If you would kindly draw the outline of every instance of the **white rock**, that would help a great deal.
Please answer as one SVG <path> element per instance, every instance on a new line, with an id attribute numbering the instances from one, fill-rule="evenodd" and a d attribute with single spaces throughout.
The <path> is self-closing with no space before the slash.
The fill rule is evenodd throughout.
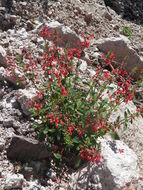
<path id="1" fill-rule="evenodd" d="M 92 55 L 92 56 L 95 60 L 99 60 L 97 59 L 101 56 L 99 52 L 94 52 Z"/>
<path id="2" fill-rule="evenodd" d="M 15 30 L 13 29 L 8 29 L 7 32 L 7 34 L 11 36 L 15 35 Z"/>
<path id="3" fill-rule="evenodd" d="M 137 163 L 137 157 L 135 153 L 124 143 L 121 141 L 103 140 L 101 144 L 101 155 L 103 158 L 106 166 L 111 173 L 111 180 L 113 177 L 113 180 L 115 184 L 115 186 L 119 188 L 119 189 L 123 189 L 123 188 L 126 184 L 131 182 L 133 179 L 138 180 L 139 174 L 139 169 Z"/>
<path id="4" fill-rule="evenodd" d="M 17 91 L 16 95 L 16 99 L 20 104 L 22 110 L 25 115 L 29 115 L 30 114 L 29 107 L 29 102 L 35 95 L 36 97 L 36 90 L 33 88 L 29 89 L 21 89 Z"/>
<path id="5" fill-rule="evenodd" d="M 79 69 L 83 72 L 85 72 L 87 69 L 87 62 L 83 60 L 80 61 L 83 63 L 80 64 Z"/>
<path id="6" fill-rule="evenodd" d="M 3 81 L 5 77 L 5 74 L 6 72 L 4 67 L 0 67 L 0 81 Z"/>
<path id="7" fill-rule="evenodd" d="M 18 3 L 24 7 L 27 5 L 27 2 L 19 2 L 21 3 Z"/>
<path id="8" fill-rule="evenodd" d="M 141 69 L 143 69 L 143 60 L 142 60 L 134 49 L 127 44 L 129 44 L 129 40 L 126 37 L 122 36 L 117 38 L 113 37 L 109 38 L 101 39 L 97 41 L 96 42 L 98 49 L 102 51 L 104 53 L 110 52 L 110 51 L 114 52 L 115 56 L 115 61 L 116 61 L 120 64 L 127 58 L 125 66 L 127 71 L 130 72 L 136 67 L 138 69 L 136 73 L 135 75 L 134 73 L 134 77 L 138 78 L 139 77 L 141 73 Z"/>
<path id="9" fill-rule="evenodd" d="M 31 181 L 30 183 L 29 181 L 29 186 L 28 190 L 46 190 L 44 187 L 38 184 L 38 181 Z"/>
<path id="10" fill-rule="evenodd" d="M 0 65 L 5 66 L 6 59 L 5 55 L 6 57 L 6 52 L 2 46 L 0 46 Z"/>
<path id="11" fill-rule="evenodd" d="M 90 77 L 93 77 L 96 73 L 97 72 L 92 69 L 88 69 L 88 71 L 90 75 Z"/>
<path id="12" fill-rule="evenodd" d="M 7 190 L 11 190 L 16 188 L 20 188 L 21 190 L 23 183 L 24 179 L 23 175 L 19 174 L 7 174 L 4 188 Z"/>
<path id="13" fill-rule="evenodd" d="M 78 171 L 72 174 L 69 184 L 69 190 L 93 189 L 96 190 L 123 190 L 126 186 L 126 184 L 130 185 L 133 180 L 137 182 L 139 175 L 139 169 L 137 163 L 137 157 L 135 153 L 125 144 L 121 141 L 106 140 L 104 139 L 102 140 L 101 141 L 101 157 L 102 157 L 101 161 L 98 165 L 95 163 L 89 163 L 87 164 L 82 168 Z"/>
<path id="14" fill-rule="evenodd" d="M 16 32 L 16 36 L 21 38 L 23 40 L 27 39 L 29 34 L 27 33 L 25 28 L 22 28 Z"/>
<path id="15" fill-rule="evenodd" d="M 2 104 L 1 104 L 3 108 L 7 108 L 5 109 L 10 110 L 12 109 L 12 104 L 11 103 L 6 101 L 6 99 L 3 99 Z"/>
<path id="16" fill-rule="evenodd" d="M 133 119 L 133 123 L 128 123 L 127 125 L 127 129 L 123 131 L 122 128 L 124 126 L 121 126 L 121 131 L 120 129 L 118 133 L 120 138 L 121 139 L 131 148 L 135 151 L 138 157 L 139 165 L 142 170 L 143 168 L 142 160 L 143 156 L 143 139 L 142 141 L 143 133 L 143 118 L 140 114 L 140 116 L 134 120 Z M 137 108 L 136 107 L 132 101 L 131 101 L 127 103 L 129 104 L 122 103 L 118 108 L 117 112 L 112 113 L 111 118 L 110 116 L 110 121 L 114 122 L 119 115 L 121 118 L 121 120 L 124 116 L 124 112 L 128 109 L 129 109 L 131 113 L 135 113 Z"/>

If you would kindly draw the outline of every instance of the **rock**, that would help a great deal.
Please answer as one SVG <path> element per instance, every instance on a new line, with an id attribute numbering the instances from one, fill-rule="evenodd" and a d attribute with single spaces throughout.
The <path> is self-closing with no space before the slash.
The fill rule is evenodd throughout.
<path id="1" fill-rule="evenodd" d="M 138 162 L 140 163 L 140 167 L 143 171 L 142 157 L 143 159 L 143 148 L 142 150 L 143 144 L 142 138 L 143 134 L 143 118 L 141 115 L 134 120 L 133 119 L 133 123 L 128 123 L 127 128 L 126 130 L 123 130 L 123 126 L 121 126 L 121 130 L 117 132 L 119 133 L 118 134 L 121 140 L 122 140 L 131 148 L 135 151 L 138 157 Z M 122 120 L 124 117 L 124 112 L 128 110 L 126 109 L 129 109 L 131 113 L 135 113 L 137 108 L 136 107 L 132 101 L 131 101 L 127 103 L 129 104 L 122 103 L 118 108 L 118 111 L 111 114 L 110 121 L 114 122 L 119 115 Z"/>
<path id="2" fill-rule="evenodd" d="M 143 60 L 142 60 L 134 49 L 128 45 L 129 40 L 125 37 L 122 36 L 117 38 L 113 37 L 109 38 L 101 39 L 97 41 L 96 42 L 97 46 L 99 50 L 106 54 L 111 51 L 114 52 L 115 56 L 115 61 L 119 63 L 117 64 L 122 64 L 122 62 L 126 59 L 125 67 L 128 73 L 131 73 L 136 66 L 137 70 L 135 74 L 132 75 L 136 78 L 138 78 L 142 75 L 141 71 L 143 68 Z"/>
<path id="3" fill-rule="evenodd" d="M 137 157 L 135 153 L 125 144 L 121 141 L 117 140 L 115 141 L 108 139 L 109 140 L 102 139 L 101 142 L 101 161 L 99 164 L 93 163 L 89 163 L 87 164 L 82 168 L 78 171 L 72 174 L 69 184 L 68 190 L 79 190 L 83 189 L 106 190 L 122 190 L 128 186 L 130 190 L 132 185 L 132 182 L 137 181 L 139 176 L 139 171 L 137 163 Z"/>
<path id="4" fill-rule="evenodd" d="M 42 174 L 46 173 L 47 169 L 47 164 L 46 160 L 42 160 L 44 161 L 31 161 L 30 164 L 33 168 L 36 175 L 37 174 L 44 175 Z"/>
<path id="5" fill-rule="evenodd" d="M 114 9 L 112 10 L 114 10 L 119 14 L 123 12 L 124 5 L 123 2 L 125 0 L 104 0 L 105 4 L 110 7 Z"/>
<path id="6" fill-rule="evenodd" d="M 27 5 L 27 2 L 19 2 L 19 3 L 24 9 Z"/>
<path id="7" fill-rule="evenodd" d="M 44 190 L 46 189 L 42 186 L 38 184 L 38 181 L 32 181 L 30 182 L 29 183 L 29 189 L 27 190 Z"/>
<path id="8" fill-rule="evenodd" d="M 6 38 L 6 40 L 3 40 L 1 44 L 4 48 L 7 48 L 9 46 L 9 42 Z"/>
<path id="9" fill-rule="evenodd" d="M 46 175 L 46 176 L 54 181 L 58 178 L 57 177 L 56 174 L 54 170 L 50 168 L 47 172 Z"/>
<path id="10" fill-rule="evenodd" d="M 88 25 L 90 22 L 91 22 L 93 17 L 92 13 L 89 13 L 85 15 L 85 18 L 84 18 Z"/>
<path id="11" fill-rule="evenodd" d="M 106 11 L 103 13 L 103 16 L 110 21 L 112 20 L 112 17 L 110 13 Z"/>
<path id="12" fill-rule="evenodd" d="M 15 129 L 19 129 L 21 125 L 20 122 L 16 121 L 13 121 L 13 128 Z"/>
<path id="13" fill-rule="evenodd" d="M 12 85 L 18 86 L 17 84 L 18 82 L 19 81 L 19 86 L 23 87 L 21 86 L 25 86 L 27 81 L 26 80 L 20 81 L 18 80 L 18 79 L 23 77 L 24 80 L 24 77 L 23 73 L 21 73 L 16 67 L 15 72 L 15 76 L 14 77 L 10 76 L 10 74 L 9 70 L 4 68 L 5 67 L 0 67 L 0 81 L 4 81 L 4 80 L 8 82 L 14 84 Z M 3 64 L 3 66 L 6 66 L 6 64 Z"/>
<path id="14" fill-rule="evenodd" d="M 4 188 L 7 190 L 18 189 L 22 189 L 22 184 L 23 186 L 24 179 L 23 175 L 19 174 L 7 174 Z"/>
<path id="15" fill-rule="evenodd" d="M 43 49 L 44 47 L 44 40 L 41 36 L 40 38 L 37 38 L 37 42 L 40 48 Z"/>
<path id="16" fill-rule="evenodd" d="M 24 88 L 28 82 L 28 80 L 26 79 L 24 74 L 22 70 L 21 71 L 17 68 L 15 68 L 14 73 L 10 74 L 10 72 L 7 68 L 5 75 L 5 80 L 10 83 L 13 84 L 13 85 L 18 87 L 18 86 L 22 88 Z"/>
<path id="17" fill-rule="evenodd" d="M 17 31 L 17 35 L 19 38 L 20 36 L 22 40 L 24 40 L 28 38 L 29 34 L 27 33 L 25 28 L 22 28 Z"/>
<path id="18" fill-rule="evenodd" d="M 3 150 L 5 145 L 5 142 L 2 138 L 0 141 L 0 151 L 2 151 Z"/>
<path id="19" fill-rule="evenodd" d="M 18 86 L 21 87 L 25 87 L 25 86 L 27 83 L 27 81 L 24 75 L 24 73 L 20 72 L 16 67 L 14 74 L 12 74 L 12 77 L 8 68 L 0 67 L 0 81 L 5 81 L 3 80 L 7 81 L 7 82 L 12 84 L 18 87 Z M 7 66 L 5 63 L 3 66 Z M 23 80 L 20 80 L 21 79 Z"/>
<path id="20" fill-rule="evenodd" d="M 13 1 L 9 0 L 3 0 L 1 1 L 0 2 L 1 6 L 3 6 L 9 9 L 10 9 L 13 4 Z"/>
<path id="21" fill-rule="evenodd" d="M 12 15 L 5 13 L 6 14 L 2 13 L 4 14 L 0 15 L 0 20 L 1 22 L 0 29 L 4 31 L 14 27 L 14 24 L 15 26 L 17 19 L 20 18 L 14 15 Z"/>
<path id="22" fill-rule="evenodd" d="M 6 72 L 4 68 L 5 67 L 0 67 L 0 81 L 4 81 L 5 77 L 5 72 Z"/>
<path id="23" fill-rule="evenodd" d="M 6 14 L 6 10 L 5 7 L 0 7 L 0 13 L 4 14 L 5 12 Z"/>
<path id="24" fill-rule="evenodd" d="M 9 159 L 21 161 L 36 160 L 41 160 L 49 158 L 50 154 L 47 149 L 43 144 L 36 140 L 31 138 L 27 138 L 23 136 L 13 136 L 10 144 L 7 150 L 7 155 Z"/>
<path id="25" fill-rule="evenodd" d="M 80 71 L 82 71 L 84 73 L 87 69 L 87 62 L 83 60 L 81 60 L 81 63 L 79 67 Z"/>
<path id="26" fill-rule="evenodd" d="M 10 21 L 16 24 L 16 22 L 19 18 L 20 20 L 20 17 L 15 15 L 10 15 Z"/>
<path id="27" fill-rule="evenodd" d="M 26 165 L 27 164 L 23 165 L 21 172 L 24 176 L 24 177 L 26 180 L 30 180 L 31 176 L 32 176 L 36 173 L 34 173 L 34 169 L 33 168 L 28 166 Z"/>
<path id="28" fill-rule="evenodd" d="M 27 22 L 27 31 L 33 30 L 34 29 L 34 25 L 33 24 L 29 19 Z"/>
<path id="29" fill-rule="evenodd" d="M 80 49 L 80 43 L 82 39 L 73 31 L 70 28 L 63 25 L 56 21 L 54 21 L 46 24 L 48 28 L 48 34 L 52 34 L 50 33 L 54 30 L 56 30 L 57 34 L 57 35 L 60 40 L 58 40 L 57 45 L 61 47 L 66 47 Z M 52 36 L 50 37 L 47 36 L 48 41 L 49 40 L 53 40 L 53 37 Z"/>
<path id="30" fill-rule="evenodd" d="M 36 96 L 36 90 L 33 88 L 29 89 L 21 89 L 17 91 L 15 95 L 16 97 L 16 99 L 20 105 L 22 110 L 24 114 L 28 116 L 29 114 L 30 116 L 29 106 L 29 102 L 32 98 Z"/>
<path id="31" fill-rule="evenodd" d="M 92 59 L 96 61 L 97 62 L 101 56 L 100 53 L 96 52 L 95 51 L 92 55 Z"/>
<path id="32" fill-rule="evenodd" d="M 7 32 L 8 35 L 13 36 L 15 35 L 16 31 L 13 29 L 8 29 Z"/>
<path id="33" fill-rule="evenodd" d="M 2 46 L 0 46 L 0 65 L 5 67 L 6 66 L 5 62 L 6 64 L 6 59 L 5 55 L 6 57 L 6 52 Z"/>
<path id="34" fill-rule="evenodd" d="M 3 124 L 4 127 L 13 127 L 13 120 L 10 118 L 6 119 L 4 119 Z"/>
<path id="35" fill-rule="evenodd" d="M 143 5 L 143 1 L 141 0 L 135 0 L 137 1 L 131 0 L 104 0 L 105 4 L 110 7 L 123 17 L 125 19 L 133 21 L 139 24 L 143 24 L 143 13 L 142 9 Z"/>

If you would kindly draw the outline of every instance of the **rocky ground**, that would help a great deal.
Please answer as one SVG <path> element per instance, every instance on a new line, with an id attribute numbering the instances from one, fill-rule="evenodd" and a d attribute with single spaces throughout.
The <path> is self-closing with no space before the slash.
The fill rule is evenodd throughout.
<path id="1" fill-rule="evenodd" d="M 122 1 L 118 0 L 117 1 L 115 0 L 105 0 L 105 4 L 115 10 L 118 14 L 122 15 L 123 18 L 127 20 L 130 20 L 134 22 L 139 24 L 143 24 L 143 13 L 142 15 L 143 2 L 140 0 L 135 1 L 133 0 L 120 0 Z"/>
<path id="2" fill-rule="evenodd" d="M 0 19 L 1 23 L 0 28 L 0 190 L 5 189 L 43 190 L 48 190 L 85 189 L 85 185 L 81 186 L 79 184 L 83 184 L 82 180 L 78 183 L 77 176 L 79 174 L 64 166 L 57 168 L 52 161 L 49 166 L 48 158 L 48 154 L 45 149 L 41 146 L 37 140 L 30 140 L 29 137 L 35 137 L 35 133 L 28 113 L 27 101 L 36 93 L 28 82 L 21 88 L 17 88 L 15 82 L 10 79 L 8 75 L 8 68 L 4 66 L 6 52 L 16 57 L 20 53 L 23 48 L 29 49 L 33 49 L 34 53 L 37 57 L 41 55 L 43 45 L 43 41 L 38 35 L 39 26 L 43 23 L 49 23 L 56 20 L 64 26 L 70 27 L 76 34 L 93 35 L 94 39 L 91 43 L 90 47 L 82 61 L 83 65 L 82 72 L 86 70 L 90 73 L 94 72 L 94 63 L 99 60 L 101 50 L 105 53 L 110 50 L 108 46 L 103 50 L 102 45 L 105 47 L 105 38 L 110 38 L 110 47 L 117 47 L 116 51 L 120 52 L 119 57 L 123 56 L 123 51 L 130 55 L 138 67 L 143 69 L 143 26 L 122 19 L 122 15 L 118 15 L 110 8 L 105 5 L 103 0 L 54 0 L 48 1 L 44 0 L 22 1 L 17 0 L 13 1 L 3 0 L 0 3 Z M 130 124 L 125 132 L 120 134 L 121 139 L 129 146 L 125 147 L 130 163 L 122 162 L 123 158 L 112 152 L 108 146 L 109 150 L 116 162 L 121 162 L 120 170 L 115 170 L 116 166 L 112 168 L 109 164 L 99 172 L 101 174 L 93 179 L 93 173 L 87 177 L 92 176 L 92 179 L 87 189 L 101 189 L 105 190 L 120 189 L 143 189 L 143 159 L 142 139 L 143 133 L 143 119 L 141 115 L 132 125 Z M 137 105 L 138 107 L 143 105 L 143 90 L 141 86 L 137 91 L 135 101 L 136 107 L 132 101 L 128 108 L 135 110 Z M 132 29 L 132 34 L 128 40 L 123 31 L 124 26 Z M 107 164 L 111 157 L 105 153 L 106 146 L 103 142 L 103 157 L 107 157 Z M 117 180 L 117 175 L 121 174 L 122 168 L 125 173 L 130 173 L 130 177 L 120 176 Z M 117 142 L 118 150 L 125 145 Z M 124 105 L 119 110 L 119 114 L 123 113 Z M 113 173 L 117 174 L 109 178 L 107 177 Z M 128 181 L 132 183 L 126 186 L 125 185 Z M 110 140 L 107 140 L 107 145 L 110 144 Z M 131 169 L 129 165 L 135 165 Z M 105 177 L 102 174 L 106 171 Z M 135 182 L 130 179 L 132 176 Z M 121 62 L 118 58 L 116 62 Z M 17 138 L 12 136 L 17 134 Z M 94 170 L 98 166 L 93 166 Z M 28 146 L 28 154 L 26 148 Z M 105 182 L 102 178 L 106 178 Z M 110 181 L 109 185 L 106 181 Z M 122 181 L 124 177 L 126 180 Z M 78 184 L 75 188 L 76 182 Z"/>

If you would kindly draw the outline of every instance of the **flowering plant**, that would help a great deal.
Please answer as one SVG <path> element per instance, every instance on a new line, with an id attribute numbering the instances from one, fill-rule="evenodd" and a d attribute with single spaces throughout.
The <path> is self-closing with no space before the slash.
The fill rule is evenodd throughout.
<path id="1" fill-rule="evenodd" d="M 69 155 L 77 158 L 78 164 L 82 160 L 87 160 L 91 162 L 98 162 L 100 159 L 98 138 L 103 136 L 107 133 L 116 134 L 116 130 L 119 129 L 122 124 L 127 125 L 127 122 L 131 121 L 136 115 L 136 113 L 132 114 L 129 110 L 125 111 L 124 118 L 117 117 L 117 119 L 113 122 L 110 121 L 110 117 L 113 112 L 116 111 L 118 106 L 123 102 L 127 103 L 133 99 L 133 95 L 135 91 L 132 84 L 132 80 L 123 68 L 112 68 L 111 72 L 99 66 L 95 67 L 95 74 L 88 78 L 83 78 L 80 73 L 80 63 L 78 58 L 80 58 L 83 48 L 89 46 L 88 39 L 80 43 L 80 49 L 72 48 L 61 48 L 56 46 L 57 38 L 57 34 L 53 31 L 52 31 L 53 39 L 52 37 L 53 42 L 52 47 L 47 39 L 48 29 L 45 25 L 44 28 L 40 31 L 40 35 L 42 35 L 45 42 L 44 52 L 39 64 L 34 61 L 32 56 L 26 54 L 22 56 L 21 60 L 25 59 L 28 60 L 23 67 L 25 73 L 33 83 L 37 80 L 36 77 L 40 76 L 41 88 L 38 87 L 38 92 L 36 97 L 29 101 L 29 105 L 35 122 L 34 125 L 40 139 L 46 143 L 49 149 L 56 158 L 60 160 Z M 103 55 L 103 61 L 106 66 L 111 66 L 114 59 L 114 53 L 110 53 L 105 57 Z"/>

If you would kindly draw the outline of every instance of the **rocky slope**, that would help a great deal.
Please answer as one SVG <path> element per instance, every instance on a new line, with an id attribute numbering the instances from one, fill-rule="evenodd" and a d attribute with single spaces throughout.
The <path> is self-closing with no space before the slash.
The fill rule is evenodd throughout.
<path id="1" fill-rule="evenodd" d="M 5 0 L 0 0 L 0 19 L 1 23 L 0 30 L 0 99 L 0 189 L 16 189 L 32 190 L 37 189 L 41 190 L 58 189 L 64 190 L 69 189 L 75 189 L 75 185 L 74 181 L 78 173 L 71 175 L 72 170 L 64 166 L 57 168 L 52 162 L 50 167 L 48 161 L 48 155 L 46 151 L 37 140 L 29 139 L 29 137 L 35 137 L 35 133 L 30 120 L 27 108 L 27 102 L 35 93 L 34 89 L 28 83 L 24 84 L 24 89 L 18 89 L 15 84 L 15 81 L 10 80 L 8 73 L 8 68 L 4 67 L 6 51 L 15 56 L 19 54 L 23 48 L 32 48 L 38 59 L 41 53 L 43 45 L 43 41 L 38 35 L 38 29 L 41 24 L 45 22 L 57 21 L 65 26 L 67 26 L 78 34 L 93 35 L 94 38 L 89 49 L 85 54 L 83 63 L 82 72 L 86 71 L 90 73 L 94 72 L 94 63 L 99 60 L 101 51 L 105 52 L 109 49 L 103 49 L 106 38 L 110 38 L 111 44 L 114 48 L 114 40 L 119 44 L 117 51 L 120 58 L 125 49 L 127 53 L 132 54 L 132 60 L 138 63 L 139 67 L 143 68 L 143 26 L 124 20 L 106 5 L 114 6 L 112 3 L 108 4 L 102 0 L 54 0 L 48 1 L 44 0 L 40 1 L 36 0 L 32 1 L 21 1 L 17 0 L 13 1 Z M 105 144 L 103 142 L 103 157 L 107 157 L 106 161 L 123 163 L 123 169 L 121 163 L 118 172 L 115 167 L 110 167 L 110 163 L 103 167 L 103 170 L 99 172 L 100 175 L 91 180 L 88 189 L 101 189 L 105 190 L 113 188 L 116 190 L 126 188 L 135 189 L 139 190 L 143 188 L 142 175 L 143 177 L 143 168 L 142 157 L 143 153 L 142 146 L 143 122 L 141 115 L 132 125 L 129 125 L 127 130 L 119 136 L 131 149 L 125 146 L 126 154 L 127 157 L 135 167 L 130 168 L 128 161 L 124 158 L 124 154 L 119 154 L 110 149 L 109 145 L 109 151 L 115 159 L 111 160 L 111 157 L 105 153 Z M 143 91 L 142 86 L 137 92 L 135 101 L 138 106 L 143 106 Z M 135 181 L 134 183 L 128 176 L 123 182 L 122 176 L 116 179 L 122 169 L 133 177 Z M 123 35 L 123 27 L 127 27 L 131 28 L 133 32 L 129 39 Z M 132 102 L 128 107 L 132 110 L 137 109 Z M 118 150 L 125 145 L 117 142 Z M 119 114 L 122 114 L 124 106 L 119 109 Z M 77 189 L 82 189 L 86 186 L 79 186 Z M 93 166 L 94 170 L 97 167 L 97 171 L 100 171 L 97 166 Z M 106 171 L 106 177 L 101 175 Z M 119 14 L 124 11 L 119 11 L 115 9 Z M 136 154 L 138 158 L 138 167 L 137 162 Z M 130 12 L 131 15 L 137 14 Z M 109 138 L 107 144 L 110 144 Z M 104 177 L 107 179 L 103 182 Z M 115 37 L 113 41 L 111 37 Z M 116 175 L 112 175 L 115 171 Z M 36 155 L 31 151 L 36 152 Z M 110 181 L 108 175 L 110 174 Z M 132 171 L 135 170 L 136 174 Z M 15 137 L 12 135 L 18 135 Z M 138 169 L 139 165 L 140 173 Z M 110 182 L 108 185 L 108 179 Z M 127 8 L 123 5 L 125 9 Z M 119 52 L 122 48 L 123 50 Z M 27 147 L 29 148 L 27 152 Z"/>
<path id="2" fill-rule="evenodd" d="M 143 6 L 143 2 L 140 0 L 135 0 L 137 1 L 131 0 L 105 0 L 105 4 L 113 9 L 119 14 L 121 14 L 123 18 L 129 20 L 134 21 L 134 22 L 139 24 L 143 24 L 143 12 L 142 14 Z"/>

